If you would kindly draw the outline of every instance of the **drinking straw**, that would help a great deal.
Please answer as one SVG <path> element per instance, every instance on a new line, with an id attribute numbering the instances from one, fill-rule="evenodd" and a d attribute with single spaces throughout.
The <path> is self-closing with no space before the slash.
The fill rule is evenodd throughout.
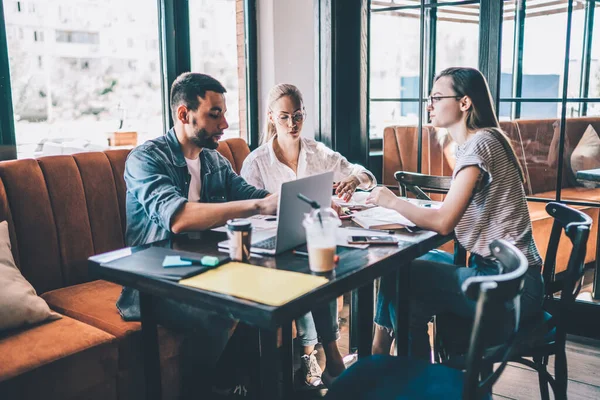
<path id="1" fill-rule="evenodd" d="M 307 197 L 301 193 L 298 193 L 297 196 L 298 198 L 307 203 L 314 209 L 318 210 L 320 207 L 319 203 Z M 317 213 L 321 227 L 323 228 L 323 225 L 321 216 L 319 212 L 317 212 Z"/>

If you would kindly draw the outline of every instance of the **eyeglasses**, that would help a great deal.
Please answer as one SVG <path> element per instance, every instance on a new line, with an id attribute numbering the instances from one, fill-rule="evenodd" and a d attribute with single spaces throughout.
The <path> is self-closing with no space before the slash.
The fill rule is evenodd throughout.
<path id="1" fill-rule="evenodd" d="M 431 107 L 432 105 L 436 103 L 442 99 L 446 98 L 450 98 L 459 99 L 465 96 L 461 96 L 455 95 L 453 96 L 429 96 L 427 99 L 427 107 Z"/>
<path id="2" fill-rule="evenodd" d="M 277 116 L 277 120 L 279 124 L 285 126 L 289 124 L 290 118 L 291 116 L 292 123 L 295 124 L 303 122 L 306 116 L 306 114 L 303 110 L 302 112 L 297 112 L 290 116 L 289 114 L 281 114 Z"/>

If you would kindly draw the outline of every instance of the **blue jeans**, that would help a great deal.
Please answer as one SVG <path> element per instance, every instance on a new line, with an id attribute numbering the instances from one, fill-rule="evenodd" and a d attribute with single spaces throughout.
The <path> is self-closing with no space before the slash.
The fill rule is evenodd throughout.
<path id="1" fill-rule="evenodd" d="M 296 320 L 297 335 L 302 346 L 311 346 L 316 345 L 319 341 L 319 336 L 324 344 L 336 341 L 340 337 L 339 332 L 337 306 L 337 302 L 333 301 L 325 305 L 315 308 L 310 312 L 301 317 Z"/>
<path id="2" fill-rule="evenodd" d="M 410 307 L 409 324 L 410 350 L 412 355 L 429 359 L 430 355 L 430 349 L 427 328 L 427 324 L 435 314 L 448 312 L 464 318 L 474 318 L 476 302 L 468 299 L 461 290 L 461 285 L 468 277 L 480 275 L 492 275 L 499 274 L 496 265 L 488 260 L 475 255 L 470 256 L 469 268 L 452 264 L 453 260 L 452 255 L 435 249 L 422 257 L 412 262 L 410 266 L 410 284 L 409 289 Z M 396 283 L 393 276 L 381 277 L 379 292 L 377 297 L 375 323 L 389 329 L 395 329 L 396 319 Z M 541 274 L 537 268 L 533 267 L 526 273 L 524 291 L 521 297 L 521 315 L 523 319 L 540 311 L 542 305 L 544 289 Z M 504 319 L 497 322 L 504 325 Z"/>

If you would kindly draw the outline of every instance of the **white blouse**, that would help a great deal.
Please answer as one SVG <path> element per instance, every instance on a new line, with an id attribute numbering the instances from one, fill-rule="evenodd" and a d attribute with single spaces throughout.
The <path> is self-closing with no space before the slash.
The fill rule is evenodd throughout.
<path id="1" fill-rule="evenodd" d="M 343 156 L 321 143 L 311 139 L 301 137 L 301 145 L 296 173 L 289 167 L 278 160 L 273 149 L 273 138 L 255 150 L 245 159 L 241 171 L 241 176 L 250 184 L 258 188 L 267 190 L 272 193 L 278 193 L 282 183 L 330 171 L 334 171 L 334 183 L 352 175 L 356 176 L 360 182 L 359 188 L 363 190 L 370 190 L 375 187 L 377 183 L 373 174 L 365 168 L 357 164 L 352 164 Z"/>

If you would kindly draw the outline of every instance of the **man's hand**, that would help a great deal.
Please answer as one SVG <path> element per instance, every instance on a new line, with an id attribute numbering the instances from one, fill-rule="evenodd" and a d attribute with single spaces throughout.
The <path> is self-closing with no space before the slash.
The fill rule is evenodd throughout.
<path id="1" fill-rule="evenodd" d="M 275 215 L 277 211 L 278 202 L 279 194 L 272 194 L 258 201 L 259 213 L 265 215 Z"/>
<path id="2" fill-rule="evenodd" d="M 333 187 L 335 189 L 335 193 L 338 197 L 343 199 L 346 202 L 350 200 L 357 187 L 360 185 L 360 180 L 355 175 L 351 175 L 346 178 L 334 184 Z"/>
<path id="3" fill-rule="evenodd" d="M 375 188 L 370 194 L 366 200 L 366 204 L 372 204 L 380 206 L 386 208 L 393 208 L 398 199 L 394 193 L 386 187 L 381 186 Z"/>

